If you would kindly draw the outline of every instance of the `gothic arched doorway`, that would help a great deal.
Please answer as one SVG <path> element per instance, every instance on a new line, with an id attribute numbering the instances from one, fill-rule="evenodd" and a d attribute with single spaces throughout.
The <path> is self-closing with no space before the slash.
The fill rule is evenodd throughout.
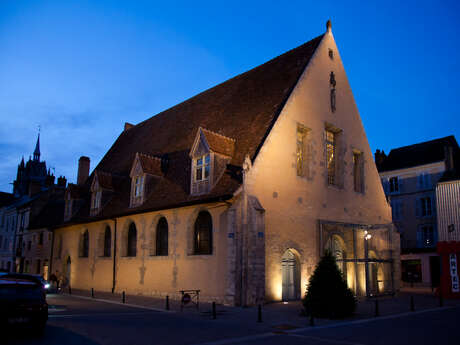
<path id="1" fill-rule="evenodd" d="M 283 301 L 296 300 L 300 299 L 300 261 L 298 256 L 293 250 L 289 249 L 285 251 L 282 257 L 282 297 Z"/>

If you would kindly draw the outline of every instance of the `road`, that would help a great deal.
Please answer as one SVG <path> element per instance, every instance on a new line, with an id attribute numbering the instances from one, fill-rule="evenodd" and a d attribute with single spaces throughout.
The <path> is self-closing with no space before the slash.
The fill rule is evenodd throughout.
<path id="1" fill-rule="evenodd" d="M 384 317 L 367 320 L 359 320 L 315 327 L 295 328 L 286 327 L 274 328 L 270 324 L 244 320 L 244 318 L 233 318 L 228 315 L 219 315 L 217 320 L 212 320 L 208 313 L 170 313 L 59 295 L 47 298 L 50 305 L 50 316 L 44 336 L 38 337 L 24 328 L 12 328 L 8 334 L 1 335 L 0 344 L 44 344 L 48 345 L 105 344 L 118 345 L 159 344 L 177 345 L 186 344 L 205 344 L 214 345 L 235 344 L 266 345 L 277 344 L 362 345 L 395 344 L 459 344 L 458 323 L 460 316 L 460 308 L 454 307 L 402 314 L 398 316 Z"/>

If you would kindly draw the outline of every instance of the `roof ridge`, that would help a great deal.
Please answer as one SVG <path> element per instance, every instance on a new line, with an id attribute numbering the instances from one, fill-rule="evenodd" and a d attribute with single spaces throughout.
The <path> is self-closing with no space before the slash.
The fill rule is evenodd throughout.
<path id="1" fill-rule="evenodd" d="M 413 148 L 417 146 L 429 144 L 432 144 L 449 140 L 450 139 L 454 139 L 455 141 L 455 137 L 454 135 L 450 135 L 448 136 L 447 136 L 430 140 L 417 143 L 409 145 L 399 147 L 391 149 L 389 154 L 393 151 L 401 150 L 404 149 Z"/>
<path id="2" fill-rule="evenodd" d="M 225 139 L 227 139 L 234 142 L 236 141 L 235 139 L 228 137 L 213 131 L 205 128 L 201 126 L 199 128 L 205 131 L 209 132 Z"/>

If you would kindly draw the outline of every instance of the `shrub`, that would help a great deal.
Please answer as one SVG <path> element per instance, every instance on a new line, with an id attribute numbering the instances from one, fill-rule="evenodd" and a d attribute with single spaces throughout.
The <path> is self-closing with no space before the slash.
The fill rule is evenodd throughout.
<path id="1" fill-rule="evenodd" d="M 302 301 L 307 314 L 317 317 L 334 318 L 342 318 L 353 314 L 356 308 L 356 299 L 353 294 L 353 292 L 349 289 L 340 269 L 338 267 L 334 256 L 327 250 L 323 257 L 322 257 L 309 281 L 306 295 Z"/>

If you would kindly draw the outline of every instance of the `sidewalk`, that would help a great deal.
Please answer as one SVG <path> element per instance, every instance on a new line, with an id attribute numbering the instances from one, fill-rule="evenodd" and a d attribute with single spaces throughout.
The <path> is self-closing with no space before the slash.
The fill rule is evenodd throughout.
<path id="1" fill-rule="evenodd" d="M 359 300 L 355 315 L 349 318 L 338 320 L 314 319 L 315 326 L 320 326 L 365 319 L 374 318 L 376 310 L 376 300 L 378 300 L 378 308 L 379 316 L 387 316 L 411 312 L 411 296 L 415 311 L 434 309 L 440 307 L 440 301 L 434 294 L 417 292 L 402 292 L 394 297 L 389 296 Z M 300 301 L 285 303 L 270 303 L 262 306 L 262 321 L 264 325 L 280 331 L 289 330 L 308 326 L 311 320 L 302 313 L 303 308 Z M 229 321 L 244 324 L 256 324 L 258 320 L 258 307 L 233 307 L 218 305 L 216 307 L 217 315 L 216 320 L 223 322 Z M 169 303 L 170 311 L 187 318 L 197 318 L 212 319 L 212 304 L 200 302 L 199 310 L 194 306 L 187 306 L 180 312 L 180 300 L 170 299 Z M 166 309 L 166 298 L 163 299 L 136 295 L 125 295 L 125 304 L 149 308 L 154 308 L 160 311 Z M 118 303 L 122 303 L 122 295 L 118 293 L 114 294 L 108 292 L 94 291 L 94 299 Z M 91 292 L 82 290 L 72 290 L 72 296 L 91 298 Z M 460 307 L 460 300 L 443 300 L 443 307 Z"/>

